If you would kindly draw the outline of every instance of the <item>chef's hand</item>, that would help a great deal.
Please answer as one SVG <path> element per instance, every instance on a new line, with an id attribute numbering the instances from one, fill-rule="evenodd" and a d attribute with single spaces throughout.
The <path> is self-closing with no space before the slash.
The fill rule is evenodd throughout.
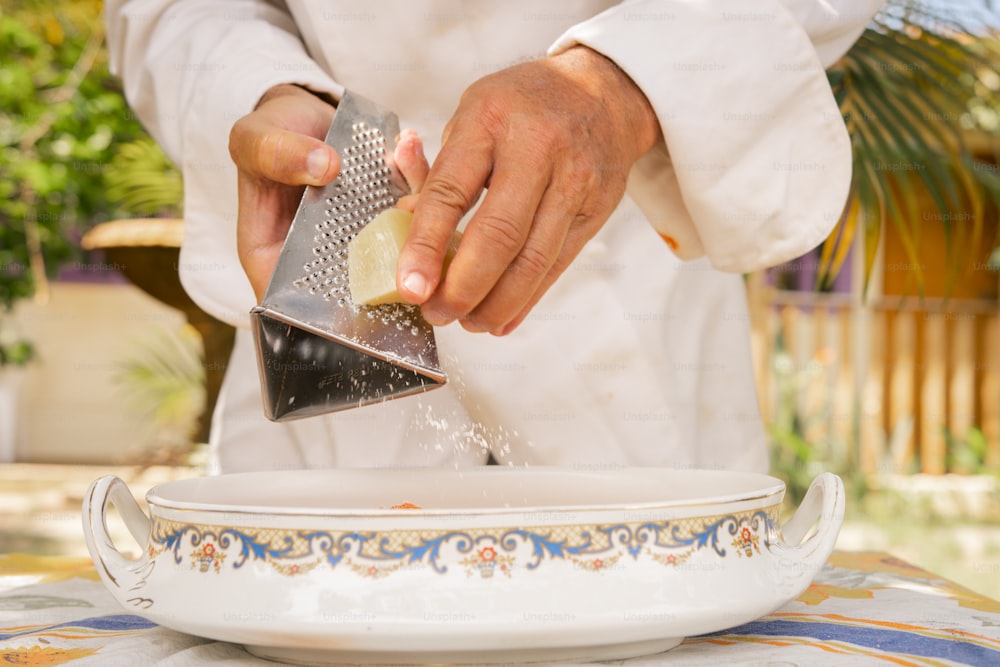
<path id="1" fill-rule="evenodd" d="M 444 133 L 442 149 L 432 166 L 415 209 L 411 231 L 399 261 L 397 283 L 403 298 L 422 305 L 423 317 L 436 326 L 458 320 L 465 329 L 505 335 L 514 329 L 610 216 L 624 194 L 627 176 L 635 161 L 655 144 L 661 134 L 656 116 L 640 88 L 613 63 L 589 48 L 578 46 L 552 57 L 515 66 L 482 78 L 467 89 Z M 487 195 L 469 223 L 445 277 L 440 274 L 447 245 L 460 219 L 476 203 L 485 187 Z"/>
<path id="2" fill-rule="evenodd" d="M 239 257 L 259 303 L 263 296 L 306 185 L 323 186 L 333 181 L 339 173 L 340 162 L 336 152 L 323 142 L 335 113 L 334 107 L 303 88 L 283 84 L 270 89 L 260 100 L 255 110 L 235 123 L 230 135 L 229 150 L 238 170 L 238 205 L 237 242 Z M 413 192 L 417 192 L 427 175 L 428 167 L 419 138 L 411 131 L 403 131 L 393 157 Z M 400 203 L 412 207 L 413 198 L 404 198 Z"/>

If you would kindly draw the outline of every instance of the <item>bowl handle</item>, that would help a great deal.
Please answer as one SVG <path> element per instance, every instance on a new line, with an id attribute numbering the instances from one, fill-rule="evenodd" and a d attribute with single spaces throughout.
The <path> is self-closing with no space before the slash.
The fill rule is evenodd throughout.
<path id="1" fill-rule="evenodd" d="M 821 474 L 814 479 L 798 508 L 790 519 L 781 528 L 776 541 L 769 549 L 777 556 L 778 584 L 787 599 L 792 599 L 805 590 L 833 551 L 844 518 L 845 496 L 843 482 L 837 475 L 827 472 Z M 809 534 L 810 530 L 815 524 L 815 531 Z"/>
<path id="2" fill-rule="evenodd" d="M 139 506 L 124 481 L 113 474 L 99 478 L 92 483 L 84 497 L 82 517 L 84 533 L 88 549 L 100 576 L 109 590 L 122 605 L 147 610 L 153 603 L 152 599 L 141 593 L 155 564 L 146 551 L 151 525 L 149 519 Z M 107 528 L 107 515 L 109 502 L 115 506 L 127 528 L 142 550 L 142 555 L 135 559 L 126 557 L 114 545 Z"/>

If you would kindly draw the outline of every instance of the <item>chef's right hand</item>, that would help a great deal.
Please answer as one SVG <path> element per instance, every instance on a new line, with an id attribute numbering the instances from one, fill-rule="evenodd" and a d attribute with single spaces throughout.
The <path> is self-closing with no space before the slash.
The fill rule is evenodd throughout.
<path id="1" fill-rule="evenodd" d="M 302 87 L 282 84 L 267 90 L 254 111 L 235 122 L 230 135 L 229 150 L 238 170 L 238 204 L 237 243 L 239 258 L 259 303 L 263 296 L 306 185 L 323 186 L 333 181 L 341 170 L 337 153 L 323 141 L 335 114 L 335 107 Z M 413 193 L 418 192 L 429 169 L 418 136 L 411 131 L 404 131 L 399 139 L 394 158 Z M 401 200 L 400 204 L 412 208 L 412 200 Z"/>

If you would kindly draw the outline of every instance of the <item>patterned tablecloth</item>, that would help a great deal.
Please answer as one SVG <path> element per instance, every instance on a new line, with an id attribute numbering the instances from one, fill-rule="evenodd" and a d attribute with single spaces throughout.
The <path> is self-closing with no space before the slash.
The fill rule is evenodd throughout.
<path id="1" fill-rule="evenodd" d="M 724 632 L 692 638 L 668 653 L 614 663 L 631 667 L 651 667 L 657 665 L 791 665 L 816 666 L 883 665 L 1000 665 L 1000 603 L 881 552 L 836 552 L 805 594 L 766 618 Z M 142 618 L 124 611 L 103 588 L 89 560 L 13 555 L 0 555 L 0 665 L 27 666 L 60 665 L 114 667 L 209 665 L 268 667 L 277 664 L 254 658 L 238 646 L 202 639 L 161 628 Z"/>

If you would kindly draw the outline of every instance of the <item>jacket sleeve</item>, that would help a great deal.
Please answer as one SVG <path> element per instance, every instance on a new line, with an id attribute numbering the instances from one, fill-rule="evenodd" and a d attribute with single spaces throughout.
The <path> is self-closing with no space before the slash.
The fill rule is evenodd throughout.
<path id="1" fill-rule="evenodd" d="M 279 3 L 249 0 L 107 0 L 104 7 L 111 71 L 122 79 L 127 102 L 147 129 L 184 175 L 184 238 L 178 267 L 181 281 L 192 298 L 206 311 L 231 324 L 246 326 L 248 310 L 256 301 L 240 264 L 235 243 L 237 214 L 236 169 L 228 152 L 228 136 L 235 121 L 253 110 L 265 90 L 280 83 L 295 83 L 340 97 L 343 90 L 308 54 L 286 8 Z"/>
<path id="2" fill-rule="evenodd" d="M 824 72 L 852 45 L 877 10 L 882 1 L 762 0 L 750 4 L 743 0 L 628 0 L 568 30 L 549 50 L 553 54 L 579 43 L 598 51 L 618 64 L 646 94 L 660 121 L 664 140 L 634 165 L 627 190 L 660 235 L 684 260 L 706 256 L 718 270 L 747 273 L 800 256 L 820 243 L 836 224 L 844 207 L 851 181 L 851 149 L 848 134 Z"/>
<path id="3" fill-rule="evenodd" d="M 227 136 L 235 120 L 251 111 L 266 90 L 280 83 L 296 83 L 340 96 L 342 89 L 309 57 L 289 13 L 279 4 L 257 0 L 109 0 L 104 4 L 111 71 L 122 79 L 127 100 L 143 124 L 173 160 L 181 164 L 194 136 Z"/>

